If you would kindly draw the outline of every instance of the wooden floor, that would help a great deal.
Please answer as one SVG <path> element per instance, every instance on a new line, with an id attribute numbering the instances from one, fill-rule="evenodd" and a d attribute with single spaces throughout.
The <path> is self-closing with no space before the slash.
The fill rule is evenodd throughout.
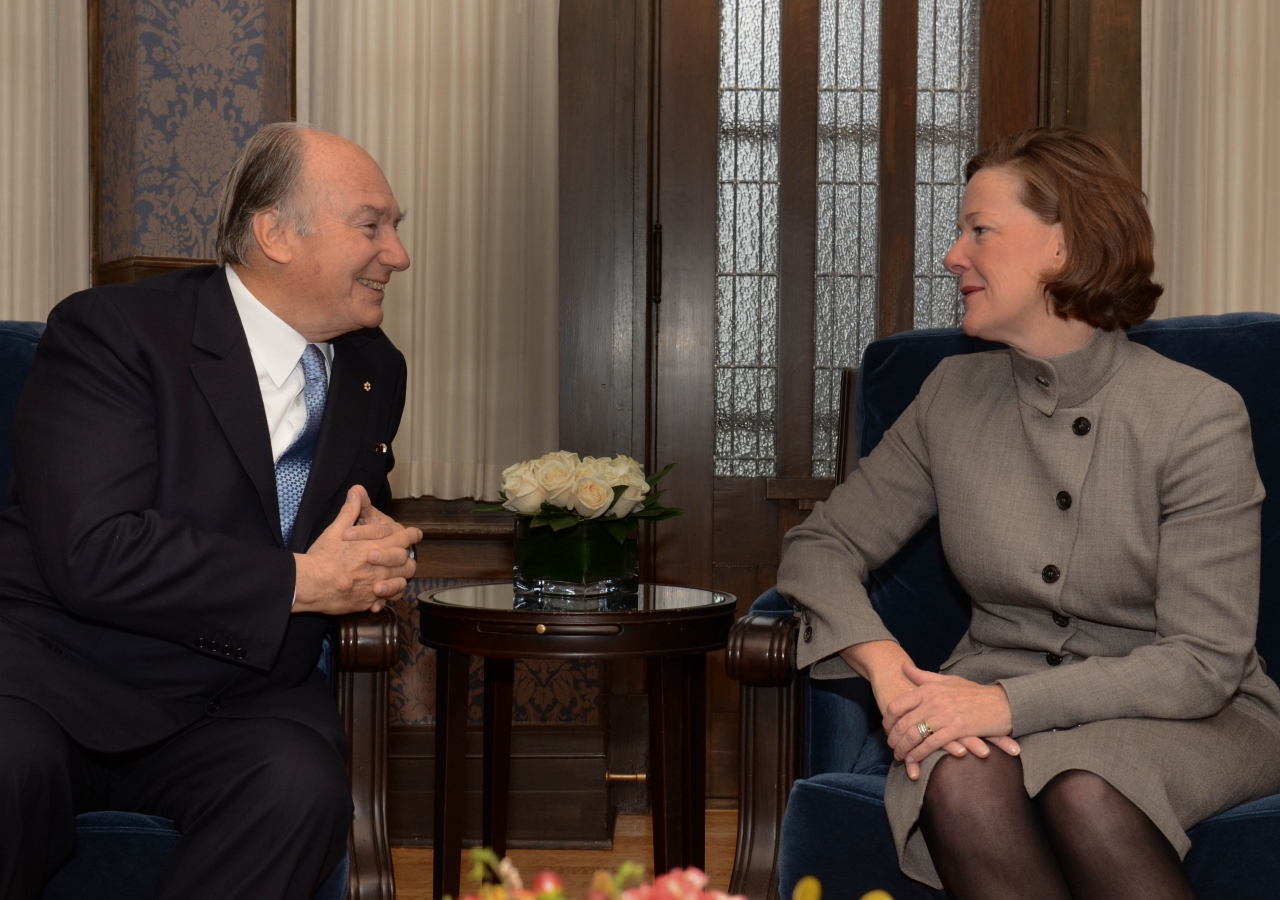
<path id="1" fill-rule="evenodd" d="M 540 870 L 549 868 L 557 871 L 565 881 L 565 896 L 579 900 L 585 896 L 593 873 L 598 869 L 614 870 L 622 861 L 631 860 L 642 863 L 652 872 L 652 836 L 650 820 L 648 816 L 620 816 L 616 822 L 612 850 L 510 850 L 509 855 L 528 883 Z M 708 810 L 706 814 L 706 870 L 710 880 L 709 888 L 727 890 L 735 851 L 737 810 Z M 433 849 L 395 846 L 392 850 L 397 900 L 432 900 L 432 877 Z M 464 850 L 462 894 L 470 893 L 475 887 L 467 879 L 469 868 L 469 851 Z"/>

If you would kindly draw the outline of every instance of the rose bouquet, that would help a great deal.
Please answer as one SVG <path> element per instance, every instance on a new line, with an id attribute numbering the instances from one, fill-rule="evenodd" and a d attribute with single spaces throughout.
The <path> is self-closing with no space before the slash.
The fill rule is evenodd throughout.
<path id="1" fill-rule="evenodd" d="M 646 477 L 639 462 L 627 456 L 580 458 L 577 453 L 561 450 L 510 466 L 502 472 L 502 503 L 477 505 L 475 511 L 505 511 L 528 517 L 532 528 L 549 527 L 556 532 L 572 528 L 585 521 L 598 520 L 615 540 L 622 544 L 630 530 L 637 528 L 641 520 L 656 522 L 684 515 L 682 510 L 664 506 L 658 501 L 662 492 L 654 489 L 658 482 L 670 472 L 674 464 Z"/>
<path id="2" fill-rule="evenodd" d="M 644 882 L 645 868 L 628 860 L 613 873 L 598 869 L 594 874 L 585 900 L 746 900 L 744 896 L 706 889 L 709 877 L 696 867 L 676 868 L 648 883 Z M 471 880 L 480 883 L 476 893 L 462 895 L 458 900 L 567 900 L 562 880 L 556 872 L 548 870 L 541 871 L 527 889 L 518 870 L 509 857 L 498 858 L 490 848 L 476 848 L 471 851 Z M 798 881 L 791 894 L 791 900 L 822 900 L 822 884 L 812 876 L 805 876 Z M 894 900 L 884 890 L 873 890 L 862 895 L 860 900 Z M 447 894 L 444 900 L 453 900 Z"/>
<path id="3" fill-rule="evenodd" d="M 707 889 L 708 877 L 698 868 L 675 869 L 649 883 L 644 882 L 645 867 L 633 862 L 624 862 L 616 872 L 595 871 L 585 900 L 746 900 L 742 897 Z M 563 882 L 553 870 L 541 871 L 529 887 L 525 886 L 518 870 L 509 858 L 500 859 L 488 848 L 477 848 L 471 851 L 472 866 L 471 879 L 480 883 L 477 893 L 464 895 L 458 900 L 566 900 Z"/>

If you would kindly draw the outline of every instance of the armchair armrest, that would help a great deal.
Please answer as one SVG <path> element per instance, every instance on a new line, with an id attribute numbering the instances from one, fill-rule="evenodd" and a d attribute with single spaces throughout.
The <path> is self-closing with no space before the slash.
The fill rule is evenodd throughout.
<path id="1" fill-rule="evenodd" d="M 751 613 L 738 620 L 731 629 L 725 656 L 727 675 L 740 682 L 740 767 L 738 839 L 729 893 L 745 895 L 752 900 L 774 900 L 778 894 L 778 852 L 783 816 L 793 781 L 800 776 L 804 674 L 796 672 L 797 621 L 790 615 Z"/>
<path id="2" fill-rule="evenodd" d="M 389 669 L 399 657 L 399 632 L 396 612 L 386 607 L 377 613 L 355 613 L 338 618 L 336 629 L 336 656 L 337 660 L 336 697 L 350 745 L 348 769 L 351 780 L 354 811 L 349 847 L 349 900 L 394 900 L 395 890 L 386 822 Z"/>

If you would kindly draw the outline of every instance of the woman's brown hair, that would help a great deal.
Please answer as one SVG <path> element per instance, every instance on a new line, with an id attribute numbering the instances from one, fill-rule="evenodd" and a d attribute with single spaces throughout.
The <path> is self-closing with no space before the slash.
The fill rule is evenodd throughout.
<path id="1" fill-rule="evenodd" d="M 1063 318 L 1075 318 L 1107 331 L 1139 324 L 1151 315 L 1164 288 L 1152 281 L 1154 236 L 1143 193 L 1133 181 L 1120 157 L 1101 139 L 1082 131 L 1066 128 L 1037 128 L 997 141 L 969 161 L 966 170 L 966 182 L 983 168 L 1009 168 L 1021 178 L 1021 202 L 1047 224 L 1061 223 L 1067 250 L 1065 266 L 1046 281 L 1045 288 L 1055 312 Z"/>

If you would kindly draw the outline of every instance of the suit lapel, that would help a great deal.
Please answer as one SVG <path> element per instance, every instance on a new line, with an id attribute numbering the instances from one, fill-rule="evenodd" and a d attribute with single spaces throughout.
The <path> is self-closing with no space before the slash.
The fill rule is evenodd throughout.
<path id="1" fill-rule="evenodd" d="M 192 363 L 193 376 L 239 460 L 254 485 L 278 544 L 283 547 L 271 444 L 255 368 L 241 322 L 235 308 L 224 272 L 220 271 L 201 287 L 197 299 L 196 323 L 191 343 L 219 358 Z"/>
<path id="2" fill-rule="evenodd" d="M 373 371 L 358 350 L 359 341 L 358 333 L 337 338 L 333 342 L 334 356 L 324 415 L 311 469 L 294 525 L 294 549 L 301 553 L 309 543 L 316 516 L 324 512 L 329 500 L 342 484 L 356 462 L 361 440 L 367 437 L 365 426 L 370 394 L 364 389 L 364 384 L 372 379 Z"/>

